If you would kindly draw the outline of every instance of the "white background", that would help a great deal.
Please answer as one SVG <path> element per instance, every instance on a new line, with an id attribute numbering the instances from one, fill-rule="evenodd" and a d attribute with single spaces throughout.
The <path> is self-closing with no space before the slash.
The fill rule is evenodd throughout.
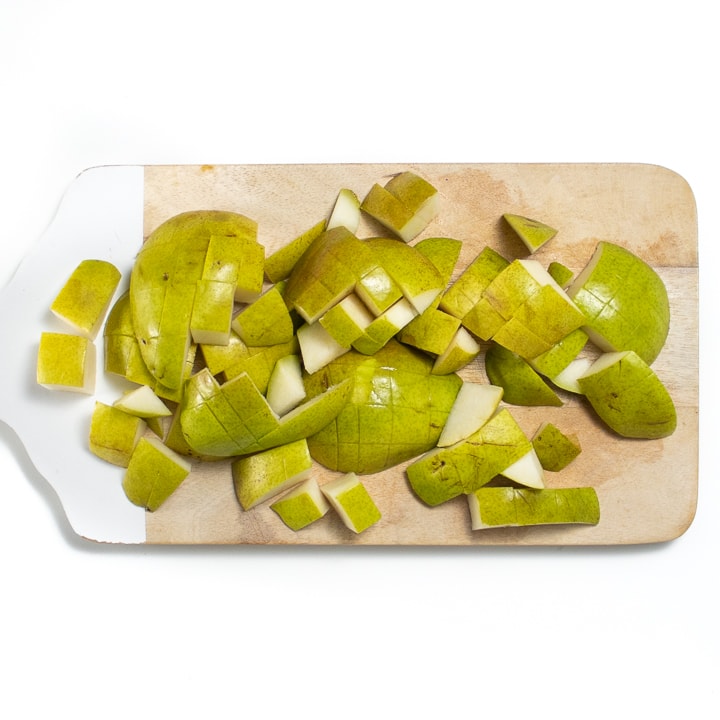
<path id="1" fill-rule="evenodd" d="M 549 710 L 563 717 L 717 717 L 720 652 L 718 573 L 717 386 L 712 377 L 718 349 L 711 270 L 717 243 L 718 164 L 717 39 L 711 2 L 502 2 L 475 4 L 468 2 L 243 2 L 0 0 L 0 287 L 47 226 L 67 185 L 84 168 L 104 164 L 391 161 L 577 161 L 648 162 L 670 167 L 688 179 L 698 202 L 701 264 L 701 380 L 700 499 L 695 522 L 680 539 L 661 546 L 613 549 L 289 550 L 270 548 L 129 548 L 97 546 L 75 539 L 54 496 L 6 425 L 0 426 L 0 678 L 0 717 L 25 718 L 66 714 L 73 718 L 374 717 L 513 717 Z M 3 352 L 12 351 L 12 338 L 3 338 Z"/>

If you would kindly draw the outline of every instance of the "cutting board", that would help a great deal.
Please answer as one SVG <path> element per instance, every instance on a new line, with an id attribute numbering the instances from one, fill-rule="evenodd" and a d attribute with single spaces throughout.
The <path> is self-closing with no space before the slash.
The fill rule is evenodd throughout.
<path id="1" fill-rule="evenodd" d="M 53 220 L 1 294 L 1 326 L 6 342 L 0 365 L 9 390 L 0 417 L 15 430 L 36 467 L 56 491 L 74 531 L 88 540 L 117 543 L 198 544 L 467 546 L 476 545 L 608 545 L 664 542 L 679 537 L 692 523 L 698 495 L 698 270 L 696 206 L 687 181 L 667 168 L 643 164 L 363 164 L 148 166 L 115 166 L 86 169 L 70 185 Z M 439 217 L 418 237 L 449 236 L 464 241 L 455 278 L 487 244 L 508 258 L 529 256 L 527 250 L 500 220 L 505 211 L 536 218 L 559 229 L 557 236 L 533 256 L 545 265 L 556 259 L 577 272 L 587 263 L 599 239 L 616 242 L 635 252 L 655 268 L 667 286 L 671 304 L 671 323 L 668 341 L 653 367 L 676 402 L 678 430 L 661 440 L 629 440 L 618 437 L 600 423 L 582 397 L 561 391 L 563 407 L 508 408 L 529 436 L 546 420 L 579 437 L 583 453 L 564 471 L 546 474 L 547 487 L 594 486 L 600 499 L 601 519 L 596 526 L 546 526 L 472 531 L 465 497 L 430 509 L 412 495 L 402 465 L 362 479 L 383 514 L 379 523 L 359 535 L 348 530 L 332 512 L 299 533 L 288 529 L 266 503 L 244 512 L 234 496 L 228 461 L 195 464 L 189 477 L 160 509 L 152 514 L 129 504 L 121 489 L 122 469 L 101 462 L 86 449 L 89 421 L 95 399 L 111 403 L 128 385 L 99 371 L 95 396 L 53 392 L 36 385 L 34 374 L 39 333 L 60 327 L 47 308 L 78 261 L 92 257 L 110 260 L 124 273 L 118 294 L 126 288 L 134 257 L 146 236 L 162 221 L 181 211 L 212 208 L 238 211 L 258 221 L 260 239 L 269 254 L 329 214 L 339 189 L 348 186 L 362 197 L 373 184 L 407 168 L 423 176 L 438 188 L 441 200 Z M 467 379 L 487 381 L 481 356 L 460 373 Z M 318 466 L 314 470 L 321 484 L 337 474 Z M 377 233 L 365 219 L 357 235 Z M 98 368 L 102 368 L 102 340 L 98 341 Z"/>

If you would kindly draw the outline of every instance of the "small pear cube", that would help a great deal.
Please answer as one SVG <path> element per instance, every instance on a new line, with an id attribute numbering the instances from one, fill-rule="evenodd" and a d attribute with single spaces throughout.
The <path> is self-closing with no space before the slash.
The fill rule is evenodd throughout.
<path id="1" fill-rule="evenodd" d="M 198 343 L 223 346 L 229 343 L 231 324 L 233 316 L 235 297 L 235 287 L 232 283 L 209 280 L 199 280 L 197 284 L 190 324 L 190 329 L 194 342 Z"/>
<path id="2" fill-rule="evenodd" d="M 352 343 L 352 347 L 363 354 L 372 355 L 387 344 L 395 335 L 417 316 L 417 312 L 405 298 L 401 298 L 390 308 L 381 315 L 373 320 L 360 337 Z"/>
<path id="3" fill-rule="evenodd" d="M 428 237 L 418 242 L 414 245 L 415 249 L 422 254 L 433 263 L 438 270 L 445 285 L 450 282 L 462 249 L 463 242 L 454 238 L 444 237 Z"/>
<path id="4" fill-rule="evenodd" d="M 501 487 L 483 487 L 468 496 L 472 530 L 479 530 L 503 527 L 522 527 L 552 524 L 580 524 L 597 525 L 600 519 L 600 507 L 596 491 L 592 487 L 544 489 Z"/>
<path id="5" fill-rule="evenodd" d="M 374 317 L 357 295 L 351 294 L 330 309 L 320 318 L 319 322 L 338 344 L 344 347 L 350 348 L 353 342 L 362 336 L 364 332 L 373 321 Z"/>
<path id="6" fill-rule="evenodd" d="M 357 231 L 360 221 L 361 216 L 360 207 L 360 202 L 356 194 L 351 189 L 343 188 L 339 192 L 332 210 L 327 222 L 326 230 L 340 226 L 344 226 L 353 233 Z"/>
<path id="7" fill-rule="evenodd" d="M 677 419 L 675 405 L 665 386 L 649 365 L 634 351 L 603 353 L 578 380 L 579 387 L 599 417 L 614 431 L 623 437 L 650 439 L 662 438 L 671 435 L 676 429 Z"/>
<path id="8" fill-rule="evenodd" d="M 87 259 L 80 262 L 52 303 L 50 309 L 58 317 L 65 321 L 76 332 L 91 340 L 95 338 L 110 306 L 112 299 L 121 279 L 121 272 L 108 261 Z"/>
<path id="9" fill-rule="evenodd" d="M 349 348 L 337 342 L 321 323 L 316 322 L 309 324 L 304 324 L 296 331 L 304 367 L 309 374 L 313 374 L 327 365 L 331 362 L 349 351 Z"/>
<path id="10" fill-rule="evenodd" d="M 464 381 L 459 391 L 437 443 L 437 447 L 447 447 L 467 438 L 479 430 L 495 413 L 503 396 L 503 389 L 497 386 L 474 382 Z"/>
<path id="11" fill-rule="evenodd" d="M 291 530 L 298 531 L 325 516 L 331 508 L 320 488 L 317 481 L 314 477 L 309 477 L 269 506 Z"/>
<path id="12" fill-rule="evenodd" d="M 398 339 L 402 342 L 434 355 L 439 355 L 446 351 L 454 339 L 456 334 L 460 327 L 461 320 L 431 305 L 424 312 L 413 319 L 399 332 Z"/>
<path id="13" fill-rule="evenodd" d="M 265 346 L 281 344 L 288 342 L 292 339 L 294 332 L 294 324 L 287 306 L 277 286 L 273 286 L 259 298 L 238 314 L 232 322 L 232 328 L 247 345 L 254 346 Z"/>
<path id="14" fill-rule="evenodd" d="M 431 372 L 436 375 L 445 375 L 456 372 L 464 367 L 478 357 L 482 349 L 480 345 L 464 327 L 459 327 L 447 348 L 436 358 Z"/>
<path id="15" fill-rule="evenodd" d="M 536 452 L 533 446 L 528 452 L 505 469 L 501 471 L 501 475 L 506 478 L 524 486 L 539 489 L 545 487 L 544 469 Z"/>
<path id="16" fill-rule="evenodd" d="M 94 393 L 96 370 L 96 350 L 92 341 L 86 337 L 72 334 L 48 332 L 42 332 L 40 339 L 37 356 L 37 368 L 36 373 L 37 383 L 49 389 L 89 394 Z"/>
<path id="17" fill-rule="evenodd" d="M 267 401 L 271 408 L 278 416 L 282 416 L 299 405 L 305 399 L 306 395 L 303 379 L 301 361 L 300 357 L 296 355 L 288 355 L 278 360 L 270 377 L 266 394 Z"/>
<path id="18" fill-rule="evenodd" d="M 235 460 L 231 466 L 235 493 L 242 508 L 247 511 L 308 478 L 311 472 L 312 464 L 306 440 L 303 439 Z"/>
<path id="19" fill-rule="evenodd" d="M 502 216 L 508 224 L 530 252 L 533 253 L 548 242 L 557 234 L 557 230 L 539 221 L 516 214 L 507 213 Z"/>
<path id="20" fill-rule="evenodd" d="M 163 444 L 159 439 L 152 437 L 143 437 L 139 441 L 130 458 L 122 484 L 125 494 L 132 503 L 153 512 L 159 509 L 163 504 L 177 489 L 191 472 L 191 463 L 185 458 Z"/>
<path id="21" fill-rule="evenodd" d="M 172 412 L 158 395 L 148 386 L 143 385 L 125 393 L 113 403 L 115 407 L 131 415 L 146 419 L 171 416 Z"/>
<path id="22" fill-rule="evenodd" d="M 312 244 L 326 230 L 326 220 L 322 220 L 311 227 L 286 245 L 274 252 L 266 258 L 264 266 L 265 276 L 273 283 L 277 283 L 288 278 L 296 264 L 305 252 Z"/>
<path id="23" fill-rule="evenodd" d="M 127 467 L 134 450 L 147 427 L 145 421 L 118 408 L 98 401 L 95 404 L 91 420 L 88 442 L 90 451 L 100 458 L 112 464 L 123 467 Z"/>
<path id="24" fill-rule="evenodd" d="M 330 504 L 338 514 L 347 528 L 358 534 L 366 530 L 381 519 L 381 513 L 377 506 L 358 476 L 352 472 L 322 485 L 321 489 Z"/>
<path id="25" fill-rule="evenodd" d="M 563 433 L 557 426 L 549 422 L 544 422 L 532 438 L 533 447 L 543 468 L 548 471 L 559 472 L 570 464 L 581 452 L 581 446 L 576 434 L 572 433 L 568 434 Z"/>

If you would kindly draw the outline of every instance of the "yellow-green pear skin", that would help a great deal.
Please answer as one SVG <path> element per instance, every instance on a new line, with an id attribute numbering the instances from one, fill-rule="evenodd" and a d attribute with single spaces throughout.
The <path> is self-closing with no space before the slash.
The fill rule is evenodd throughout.
<path id="1" fill-rule="evenodd" d="M 202 277 L 204 281 L 223 282 L 231 284 L 234 290 L 234 301 L 248 303 L 257 299 L 260 295 L 263 287 L 264 275 L 265 249 L 257 240 L 255 231 L 242 236 L 216 235 L 211 236 L 208 245 Z"/>
<path id="2" fill-rule="evenodd" d="M 197 281 L 202 279 L 211 238 L 217 236 L 256 239 L 257 222 L 237 213 L 215 210 L 182 212 L 164 222 L 150 234 L 138 253 L 130 278 L 130 297 L 133 326 L 146 366 L 156 380 L 171 390 L 177 390 L 185 379 L 185 362 L 191 338 L 190 325 Z"/>
<path id="3" fill-rule="evenodd" d="M 233 482 L 236 496 L 242 508 L 246 511 L 297 484 L 307 479 L 312 469 L 312 462 L 308 449 L 307 443 L 304 439 L 303 439 L 235 460 L 231 464 Z"/>
<path id="4" fill-rule="evenodd" d="M 87 337 L 68 333 L 42 332 L 40 338 L 37 354 L 36 379 L 38 384 L 49 389 L 87 394 L 92 394 L 95 388 L 96 370 L 96 349 L 94 343 Z"/>
<path id="5" fill-rule="evenodd" d="M 558 261 L 551 261 L 548 266 L 548 272 L 550 275 L 560 287 L 564 289 L 568 287 L 574 277 L 574 274 L 572 270 Z"/>
<path id="6" fill-rule="evenodd" d="M 540 489 L 505 487 L 483 487 L 468 496 L 472 530 L 479 530 L 504 527 L 522 527 L 553 524 L 578 524 L 597 525 L 600 520 L 600 507 L 597 493 L 593 487 Z"/>
<path id="7" fill-rule="evenodd" d="M 420 500 L 431 507 L 439 505 L 463 494 L 469 494 L 487 483 L 530 451 L 532 444 L 509 411 L 505 408 L 499 411 L 477 431 L 464 440 L 447 447 L 430 450 L 407 467 L 406 473 L 411 489 Z"/>
<path id="8" fill-rule="evenodd" d="M 532 439 L 533 446 L 543 468 L 548 471 L 559 472 L 569 465 L 581 452 L 581 446 L 577 435 L 573 433 L 564 433 L 554 424 L 550 422 L 543 422 Z"/>
<path id="9" fill-rule="evenodd" d="M 105 260 L 85 259 L 78 264 L 50 306 L 51 312 L 64 321 L 77 333 L 94 341 L 112 301 L 113 296 L 121 280 L 121 272 L 111 263 Z"/>
<path id="10" fill-rule="evenodd" d="M 649 439 L 656 439 L 670 436 L 676 430 L 677 420 L 675 405 L 667 389 L 652 368 L 635 351 L 608 352 L 600 356 L 578 380 L 581 391 L 597 414 L 609 428 L 623 437 Z"/>
<path id="11" fill-rule="evenodd" d="M 345 298 L 329 310 L 319 319 L 319 323 L 338 344 L 345 348 L 350 348 L 353 342 L 362 336 L 364 331 L 373 323 L 374 317 L 357 295 L 353 293 Z"/>
<path id="12" fill-rule="evenodd" d="M 594 343 L 605 352 L 631 350 L 637 353 L 650 366 L 662 350 L 668 335 L 670 322 L 670 308 L 667 290 L 662 279 L 654 269 L 638 256 L 622 246 L 601 240 L 588 263 L 568 288 L 568 294 L 587 319 L 585 329 Z"/>
<path id="13" fill-rule="evenodd" d="M 128 413 L 116 407 L 96 401 L 92 415 L 88 441 L 90 451 L 98 457 L 112 464 L 127 468 L 131 456 L 137 444 L 144 433 L 147 426 L 144 420 Z"/>
<path id="14" fill-rule="evenodd" d="M 531 253 L 536 251 L 557 235 L 558 231 L 544 223 L 521 215 L 509 213 L 504 213 L 503 218 Z"/>
<path id="15" fill-rule="evenodd" d="M 382 515 L 375 502 L 358 476 L 354 473 L 349 473 L 330 481 L 321 486 L 321 490 L 348 529 L 358 534 L 373 526 L 381 520 Z"/>
<path id="16" fill-rule="evenodd" d="M 528 360 L 529 364 L 538 372 L 551 379 L 559 375 L 580 353 L 588 343 L 589 338 L 582 328 L 577 328 L 555 344 L 548 350 L 535 357 Z"/>
<path id="17" fill-rule="evenodd" d="M 287 306 L 277 287 L 273 286 L 236 316 L 232 322 L 232 328 L 245 344 L 252 346 L 267 346 L 283 344 L 290 341 L 294 334 L 294 325 Z"/>
<path id="18" fill-rule="evenodd" d="M 563 406 L 563 401 L 557 394 L 533 368 L 526 360 L 496 343 L 491 343 L 485 354 L 485 367 L 487 375 L 491 383 L 504 389 L 503 400 L 509 404 L 525 406 Z"/>
<path id="19" fill-rule="evenodd" d="M 191 465 L 189 461 L 163 444 L 157 437 L 141 437 L 131 456 L 122 483 L 123 490 L 131 502 L 151 512 L 157 511 L 177 489 L 191 472 Z"/>
<path id="20" fill-rule="evenodd" d="M 220 345 L 228 345 L 235 300 L 235 287 L 232 283 L 210 280 L 200 280 L 197 282 L 190 324 L 190 329 L 193 340 L 197 343 Z"/>
<path id="21" fill-rule="evenodd" d="M 307 439 L 314 460 L 333 470 L 363 475 L 380 471 L 416 456 L 435 446 L 462 383 L 458 375 L 431 376 L 432 358 L 392 339 L 374 355 L 367 356 L 352 350 L 333 361 L 319 371 L 306 377 L 305 382 L 309 397 L 321 394 L 325 388 L 342 381 L 350 381 L 352 392 L 346 405 L 328 425 Z"/>
<path id="22" fill-rule="evenodd" d="M 449 284 L 460 256 L 463 244 L 461 240 L 448 237 L 427 237 L 414 244 L 415 249 L 422 254 L 435 265 L 439 272 L 445 285 Z"/>
<path id="23" fill-rule="evenodd" d="M 439 355 L 446 351 L 454 339 L 460 327 L 461 320 L 435 307 L 431 306 L 421 314 L 411 320 L 398 334 L 398 339 L 402 342 L 434 355 Z"/>
<path id="24" fill-rule="evenodd" d="M 277 283 L 288 278 L 296 264 L 305 252 L 312 244 L 326 229 L 326 219 L 318 222 L 284 246 L 267 257 L 264 264 L 264 272 L 270 282 Z"/>
<path id="25" fill-rule="evenodd" d="M 290 529 L 296 532 L 325 516 L 331 508 L 316 479 L 311 476 L 271 504 L 271 508 Z"/>

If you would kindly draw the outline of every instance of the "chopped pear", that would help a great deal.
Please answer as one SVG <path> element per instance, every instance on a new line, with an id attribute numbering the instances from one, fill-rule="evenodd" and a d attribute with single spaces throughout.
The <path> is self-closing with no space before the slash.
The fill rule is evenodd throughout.
<path id="1" fill-rule="evenodd" d="M 234 460 L 231 465 L 235 493 L 242 508 L 247 511 L 308 478 L 312 469 L 312 461 L 308 450 L 307 443 L 303 438 L 296 441 L 248 456 Z"/>
<path id="2" fill-rule="evenodd" d="M 464 381 L 459 391 L 437 443 L 437 447 L 447 447 L 467 438 L 479 430 L 495 413 L 503 396 L 503 389 L 497 386 L 468 381 Z"/>
<path id="3" fill-rule="evenodd" d="M 256 232 L 245 236 L 214 235 L 210 237 L 202 276 L 202 280 L 231 283 L 234 290 L 234 301 L 248 303 L 257 299 L 262 291 L 264 275 L 265 249 L 256 239 Z"/>
<path id="4" fill-rule="evenodd" d="M 297 263 L 308 248 L 326 229 L 326 220 L 322 220 L 314 225 L 299 236 L 266 258 L 264 266 L 265 276 L 273 283 L 277 283 L 288 278 Z"/>
<path id="5" fill-rule="evenodd" d="M 430 306 L 421 314 L 411 320 L 399 333 L 398 339 L 404 343 L 438 356 L 447 350 L 460 327 L 461 320 L 433 306 Z"/>
<path id="6" fill-rule="evenodd" d="M 96 401 L 92 415 L 88 441 L 90 451 L 98 457 L 112 464 L 127 468 L 131 456 L 146 428 L 145 421 L 118 408 Z"/>
<path id="7" fill-rule="evenodd" d="M 314 477 L 309 477 L 269 506 L 291 530 L 298 531 L 325 516 L 330 509 L 330 505 Z"/>
<path id="8" fill-rule="evenodd" d="M 544 470 L 539 458 L 534 448 L 533 446 L 528 452 L 499 473 L 504 477 L 524 486 L 539 489 L 545 487 Z"/>
<path id="9" fill-rule="evenodd" d="M 555 392 L 531 366 L 528 362 L 518 355 L 493 342 L 485 354 L 485 368 L 490 382 L 504 389 L 503 400 L 509 404 L 528 406 L 562 406 L 563 402 Z"/>
<path id="10" fill-rule="evenodd" d="M 548 350 L 528 360 L 529 364 L 538 372 L 552 379 L 559 375 L 574 360 L 584 348 L 588 341 L 588 337 L 582 328 L 577 328 L 563 338 Z"/>
<path id="11" fill-rule="evenodd" d="M 64 321 L 77 333 L 89 339 L 94 340 L 109 308 L 114 294 L 121 279 L 121 273 L 115 266 L 104 260 L 87 259 L 80 262 L 74 270 L 50 306 L 52 313 Z"/>
<path id="12" fill-rule="evenodd" d="M 464 327 L 460 327 L 446 349 L 435 359 L 432 370 L 432 373 L 436 375 L 445 375 L 456 372 L 466 366 L 476 358 L 480 353 L 482 348 Z"/>
<path id="13" fill-rule="evenodd" d="M 229 341 L 235 298 L 235 285 L 226 282 L 207 280 L 199 280 L 197 284 L 190 323 L 190 329 L 194 342 L 212 345 L 227 345 Z"/>
<path id="14" fill-rule="evenodd" d="M 463 243 L 459 240 L 447 237 L 430 237 L 419 241 L 414 246 L 416 250 L 421 253 L 435 265 L 441 275 L 444 285 L 447 285 L 451 279 L 459 258 Z"/>
<path id="15" fill-rule="evenodd" d="M 542 283 L 533 271 L 538 268 L 542 269 L 538 262 L 534 260 L 523 260 L 515 259 L 499 272 L 487 286 L 484 291 L 483 296 L 487 298 L 490 304 L 505 320 L 509 320 L 522 305 L 534 294 L 540 290 Z"/>
<path id="16" fill-rule="evenodd" d="M 417 312 L 405 298 L 402 298 L 381 315 L 376 318 L 364 329 L 363 334 L 352 343 L 352 347 L 363 354 L 370 355 L 374 354 L 385 345 L 400 331 L 417 316 Z"/>
<path id="17" fill-rule="evenodd" d="M 300 357 L 296 355 L 288 355 L 278 360 L 270 377 L 266 395 L 267 401 L 271 408 L 278 416 L 282 416 L 299 405 L 306 398 L 306 392 L 304 387 L 302 369 Z"/>
<path id="18" fill-rule="evenodd" d="M 633 350 L 649 365 L 653 363 L 664 345 L 669 331 L 670 311 L 667 289 L 657 272 L 639 257 L 625 248 L 609 242 L 600 241 L 589 262 L 568 288 L 568 294 L 587 319 L 586 330 L 592 341 L 605 352 Z"/>
<path id="19" fill-rule="evenodd" d="M 557 234 L 557 230 L 539 221 L 528 218 L 517 214 L 505 213 L 503 216 L 504 219 L 522 241 L 529 251 L 533 253 L 545 244 Z"/>
<path id="20" fill-rule="evenodd" d="M 574 488 L 542 489 L 502 487 L 483 487 L 468 496 L 472 530 L 478 530 L 503 527 L 521 527 L 551 524 L 583 524 L 596 525 L 600 519 L 600 508 L 596 491 L 592 487 Z"/>
<path id="21" fill-rule="evenodd" d="M 361 203 L 361 209 L 406 242 L 412 240 L 424 230 L 437 215 L 439 210 L 437 189 L 428 182 L 414 173 L 407 171 L 394 176 L 383 186 L 374 184 Z"/>
<path id="22" fill-rule="evenodd" d="M 248 346 L 264 346 L 277 345 L 288 342 L 292 339 L 294 332 L 294 325 L 287 306 L 277 287 L 273 286 L 257 299 L 238 314 L 232 322 L 232 328 L 236 333 Z"/>
<path id="23" fill-rule="evenodd" d="M 159 509 L 163 504 L 177 489 L 191 472 L 191 465 L 189 461 L 162 443 L 157 437 L 143 437 L 139 441 L 130 458 L 122 483 L 125 494 L 132 503 L 153 512 Z"/>
<path id="24" fill-rule="evenodd" d="M 322 492 L 348 529 L 359 534 L 378 522 L 382 517 L 379 509 L 358 476 L 352 472 L 321 485 Z"/>
<path id="25" fill-rule="evenodd" d="M 356 194 L 351 189 L 343 188 L 339 192 L 330 215 L 328 219 L 326 229 L 329 230 L 339 226 L 344 226 L 353 233 L 357 231 L 360 221 L 361 216 L 360 207 L 360 202 Z"/>
<path id="26" fill-rule="evenodd" d="M 42 332 L 38 349 L 36 375 L 37 383 L 49 389 L 89 394 L 94 393 L 96 372 L 96 351 L 93 342 L 85 336 L 64 333 Z"/>
<path id="27" fill-rule="evenodd" d="M 478 430 L 467 438 L 450 446 L 431 450 L 408 466 L 406 472 L 410 487 L 419 499 L 429 506 L 436 506 L 463 494 L 469 494 L 489 482 L 533 449 L 530 441 L 507 409 L 502 409 Z"/>
<path id="28" fill-rule="evenodd" d="M 339 357 L 348 352 L 349 348 L 337 342 L 319 321 L 311 324 L 305 324 L 298 329 L 297 337 L 305 370 L 312 375 Z"/>
<path id="29" fill-rule="evenodd" d="M 569 392 L 577 394 L 583 394 L 577 378 L 585 374 L 594 361 L 591 357 L 581 357 L 572 361 L 558 374 L 550 378 L 554 385 Z"/>
<path id="30" fill-rule="evenodd" d="M 629 350 L 602 354 L 578 380 L 579 387 L 597 414 L 610 428 L 621 436 L 633 438 L 656 439 L 671 435 L 676 430 L 677 418 L 674 403 L 663 383 L 649 365 L 635 352 Z"/>
<path id="31" fill-rule="evenodd" d="M 532 439 L 533 446 L 543 468 L 549 471 L 558 472 L 568 466 L 581 452 L 581 446 L 576 434 L 572 433 L 568 434 L 563 433 L 557 426 L 549 422 L 544 422 L 538 429 Z"/>
<path id="32" fill-rule="evenodd" d="M 319 319 L 320 323 L 336 342 L 343 347 L 350 348 L 353 342 L 358 339 L 373 321 L 374 317 L 357 295 L 353 293 L 335 305 Z"/>
<path id="33" fill-rule="evenodd" d="M 566 289 L 570 284 L 574 276 L 574 272 L 563 264 L 557 261 L 551 261 L 548 266 L 548 272 L 550 275 L 561 288 Z"/>
<path id="34" fill-rule="evenodd" d="M 113 403 L 115 407 L 129 414 L 145 419 L 171 416 L 172 412 L 150 387 L 143 385 L 125 393 Z"/>

